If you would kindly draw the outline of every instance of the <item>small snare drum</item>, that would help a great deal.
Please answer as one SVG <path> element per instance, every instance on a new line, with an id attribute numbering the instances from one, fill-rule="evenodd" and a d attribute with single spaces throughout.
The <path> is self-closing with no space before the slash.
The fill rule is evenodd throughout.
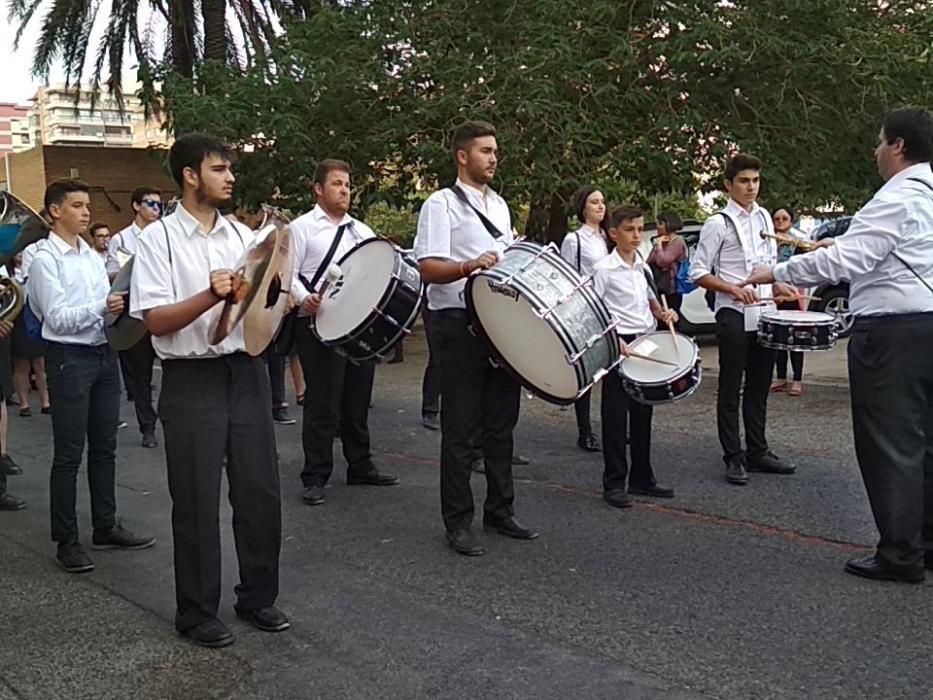
<path id="1" fill-rule="evenodd" d="M 836 320 L 832 314 L 810 311 L 786 310 L 777 310 L 764 313 L 759 320 L 758 339 L 762 346 L 778 350 L 803 351 L 823 351 L 833 348 L 837 339 Z"/>
<path id="2" fill-rule="evenodd" d="M 663 364 L 636 357 L 628 357 L 623 360 L 618 369 L 624 388 L 633 400 L 643 404 L 654 405 L 674 402 L 689 396 L 696 391 L 702 381 L 702 368 L 697 344 L 687 336 L 677 333 L 672 336 L 668 331 L 657 331 L 642 336 L 627 345 L 633 353 L 649 356 L 669 364 Z"/>

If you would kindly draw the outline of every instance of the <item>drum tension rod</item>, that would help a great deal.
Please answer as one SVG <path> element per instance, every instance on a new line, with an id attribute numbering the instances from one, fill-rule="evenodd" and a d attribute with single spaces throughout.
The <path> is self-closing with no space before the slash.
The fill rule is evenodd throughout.
<path id="1" fill-rule="evenodd" d="M 593 276 L 592 275 L 582 278 L 581 282 L 577 285 L 567 294 L 561 298 L 554 304 L 543 311 L 533 311 L 536 317 L 543 320 L 548 318 L 550 314 L 574 295 L 578 291 L 592 282 Z"/>
<path id="2" fill-rule="evenodd" d="M 528 261 L 517 270 L 503 280 L 500 284 L 505 285 L 509 285 L 513 281 L 514 277 L 522 273 L 532 265 L 540 258 L 549 252 L 553 252 L 548 246 L 544 246 L 531 260 Z"/>
<path id="3" fill-rule="evenodd" d="M 611 332 L 614 332 L 615 328 L 621 323 L 621 320 L 616 319 L 602 332 L 589 338 L 584 345 L 584 349 L 567 358 L 568 364 L 574 364 L 601 339 Z"/>

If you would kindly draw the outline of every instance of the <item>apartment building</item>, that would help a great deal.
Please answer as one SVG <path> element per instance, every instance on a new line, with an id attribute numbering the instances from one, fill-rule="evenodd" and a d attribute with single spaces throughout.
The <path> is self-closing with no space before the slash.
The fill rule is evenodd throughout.
<path id="1" fill-rule="evenodd" d="M 22 151 L 32 147 L 33 144 L 28 115 L 29 106 L 0 102 L 0 160 L 7 153 Z"/>

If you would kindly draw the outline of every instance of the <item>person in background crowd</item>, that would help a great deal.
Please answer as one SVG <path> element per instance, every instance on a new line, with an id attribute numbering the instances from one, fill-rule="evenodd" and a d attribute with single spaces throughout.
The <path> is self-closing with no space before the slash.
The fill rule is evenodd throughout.
<path id="1" fill-rule="evenodd" d="M 12 511 L 21 510 L 26 507 L 26 502 L 7 492 L 7 476 L 22 474 L 22 470 L 7 453 L 8 412 L 2 389 L 0 387 L 0 511 Z M 0 373 L 3 367 L 9 367 L 9 337 L 12 332 L 12 325 L 8 322 L 0 322 Z"/>
<path id="2" fill-rule="evenodd" d="M 31 377 L 34 373 L 36 391 L 39 395 L 41 414 L 50 414 L 49 396 L 44 356 L 45 346 L 43 341 L 28 336 L 24 315 L 20 313 L 13 322 L 12 331 L 9 340 L 13 366 L 12 382 L 18 401 L 20 417 L 30 417 L 32 413 L 29 403 Z M 22 254 L 17 254 L 12 261 L 14 271 L 13 279 L 23 286 L 26 282 L 22 266 Z"/>
<path id="3" fill-rule="evenodd" d="M 121 313 L 125 298 L 109 294 L 110 285 L 103 260 L 82 239 L 90 220 L 89 186 L 77 180 L 60 180 L 47 186 L 44 203 L 53 223 L 48 239 L 41 242 L 30 267 L 27 285 L 31 308 L 42 324 L 42 336 L 47 343 L 48 373 L 52 413 L 54 452 L 50 481 L 51 538 L 57 543 L 57 560 L 66 571 L 74 573 L 90 571 L 95 567 L 80 543 L 76 510 L 77 475 L 87 443 L 87 475 L 90 489 L 94 547 L 99 548 L 139 549 L 153 546 L 155 538 L 138 536 L 125 529 L 116 517 L 115 480 L 116 438 L 120 396 L 119 373 L 116 355 L 108 344 L 103 329 L 105 312 Z"/>
<path id="4" fill-rule="evenodd" d="M 802 392 L 802 380 L 804 360 L 804 352 L 795 351 L 777 350 L 775 356 L 776 377 L 771 386 L 771 392 L 786 392 L 791 396 L 800 396 Z M 794 227 L 794 213 L 790 207 L 782 206 L 772 213 L 775 234 L 791 238 L 798 238 L 804 241 L 808 240 L 806 234 Z M 777 308 L 784 310 L 806 310 L 807 300 L 803 298 L 798 300 L 782 302 Z M 778 247 L 778 262 L 786 262 L 796 251 L 795 246 L 781 243 Z M 788 355 L 794 376 L 792 383 L 788 386 L 787 375 Z M 805 290 L 798 290 L 803 297 Z"/>
<path id="5" fill-rule="evenodd" d="M 608 252 L 605 227 L 606 205 L 602 192 L 593 185 L 586 185 L 576 192 L 573 201 L 574 213 L 581 226 L 578 230 L 567 234 L 563 240 L 560 250 L 561 256 L 583 276 L 592 276 L 595 264 L 607 256 Z M 584 450 L 593 452 L 600 450 L 599 442 L 592 428 L 590 413 L 590 391 L 586 391 L 574 404 L 578 431 L 577 446 Z"/>
<path id="6" fill-rule="evenodd" d="M 133 401 L 141 437 L 141 446 L 152 449 L 159 445 L 155 434 L 158 415 L 153 407 L 152 390 L 153 367 L 155 356 L 150 335 L 146 334 L 136 345 L 118 354 L 128 395 Z M 131 193 L 131 204 L 135 215 L 132 223 L 112 237 L 109 245 L 106 267 L 112 280 L 119 271 L 121 255 L 135 255 L 138 250 L 138 237 L 144 228 L 159 220 L 163 207 L 161 191 L 151 186 L 139 186 Z"/>
<path id="7" fill-rule="evenodd" d="M 682 295 L 677 292 L 677 279 L 679 268 L 683 261 L 687 260 L 689 253 L 686 243 L 678 232 L 684 227 L 680 218 L 675 212 L 663 212 L 657 216 L 657 236 L 656 241 L 648 257 L 647 262 L 653 274 L 659 293 L 665 295 L 669 308 L 679 312 L 682 301 Z"/>
<path id="8" fill-rule="evenodd" d="M 107 225 L 101 222 L 94 222 L 89 227 L 87 236 L 88 242 L 91 246 L 106 262 L 108 258 L 111 233 Z"/>

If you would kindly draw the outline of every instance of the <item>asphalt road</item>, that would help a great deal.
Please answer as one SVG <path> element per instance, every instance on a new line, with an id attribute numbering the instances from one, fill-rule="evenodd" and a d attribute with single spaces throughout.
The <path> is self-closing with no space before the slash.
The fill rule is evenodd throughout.
<path id="1" fill-rule="evenodd" d="M 48 417 L 11 418 L 10 451 L 27 473 L 10 480 L 10 490 L 29 501 L 28 510 L 0 515 L 0 698 L 645 698 L 930 698 L 929 632 L 933 618 L 933 583 L 917 586 L 867 582 L 842 574 L 845 559 L 870 547 L 876 537 L 851 445 L 848 397 L 845 387 L 809 385 L 803 397 L 774 396 L 770 402 L 769 433 L 774 451 L 798 464 L 794 477 L 755 475 L 744 489 L 724 483 L 715 426 L 715 378 L 709 375 L 694 398 L 656 410 L 653 452 L 656 472 L 678 492 L 673 502 L 640 501 L 627 512 L 609 508 L 600 499 L 601 459 L 576 449 L 573 414 L 537 400 L 524 400 L 516 447 L 534 463 L 517 469 L 517 517 L 542 533 L 536 542 L 520 542 L 486 533 L 487 556 L 462 558 L 445 547 L 439 510 L 437 462 L 440 436 L 420 427 L 420 375 L 424 362 L 422 340 L 407 345 L 405 364 L 380 367 L 370 423 L 378 465 L 402 478 L 399 487 L 346 487 L 340 460 L 324 507 L 308 508 L 300 502 L 300 426 L 279 427 L 284 523 L 280 605 L 294 622 L 290 632 L 268 636 L 234 619 L 232 608 L 236 566 L 229 526 L 224 528 L 225 586 L 221 617 L 237 631 L 237 644 L 221 651 L 196 648 L 174 634 L 170 503 L 161 451 L 140 448 L 129 403 L 122 412 L 132 425 L 121 431 L 118 472 L 120 513 L 130 528 L 158 536 L 156 548 L 138 552 L 94 552 L 95 572 L 75 577 L 57 569 L 48 532 L 47 479 L 51 453 Z M 91 534 L 86 489 L 81 479 L 79 515 L 85 538 Z M 485 486 L 480 475 L 473 481 L 479 509 Z"/>

